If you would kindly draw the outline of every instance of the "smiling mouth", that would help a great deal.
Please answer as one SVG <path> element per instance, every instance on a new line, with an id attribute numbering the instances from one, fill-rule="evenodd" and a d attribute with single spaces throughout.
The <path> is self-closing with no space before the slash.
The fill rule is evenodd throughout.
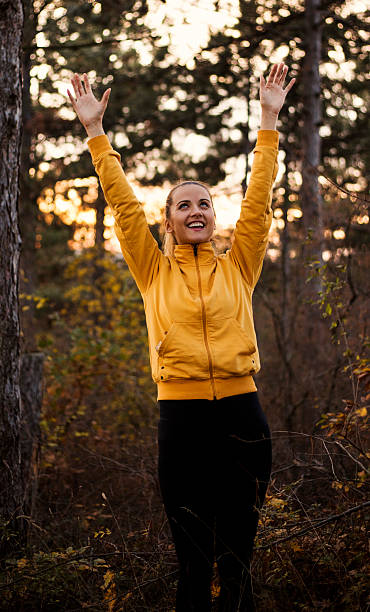
<path id="1" fill-rule="evenodd" d="M 194 222 L 190 224 L 187 227 L 193 230 L 199 230 L 197 231 L 204 229 L 205 226 L 206 225 L 201 222 Z"/>

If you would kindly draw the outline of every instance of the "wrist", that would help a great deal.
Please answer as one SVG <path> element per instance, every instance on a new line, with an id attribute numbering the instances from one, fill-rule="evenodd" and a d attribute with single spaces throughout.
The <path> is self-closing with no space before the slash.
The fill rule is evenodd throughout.
<path id="1" fill-rule="evenodd" d="M 277 121 L 278 117 L 278 113 L 265 109 L 262 106 L 261 121 L 261 125 L 260 129 L 265 130 L 276 130 Z"/>
<path id="2" fill-rule="evenodd" d="M 96 122 L 98 123 L 91 124 L 87 126 L 84 126 L 86 131 L 89 138 L 92 138 L 99 135 L 104 135 L 105 133 L 103 127 L 102 122 Z"/>

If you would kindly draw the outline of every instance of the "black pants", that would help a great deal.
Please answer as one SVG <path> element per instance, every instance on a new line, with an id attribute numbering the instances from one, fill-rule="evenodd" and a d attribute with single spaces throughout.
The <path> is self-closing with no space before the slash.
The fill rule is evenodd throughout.
<path id="1" fill-rule="evenodd" d="M 216 561 L 220 580 L 220 594 L 218 602 L 220 612 L 248 612 L 254 609 L 250 573 L 250 564 L 260 509 L 263 503 L 271 471 L 271 443 L 269 427 L 259 402 L 257 391 L 216 400 L 159 400 L 160 416 L 158 427 L 159 461 L 158 466 L 161 491 L 174 542 L 180 569 L 176 600 L 176 612 L 207 612 L 211 610 L 211 597 L 210 588 L 214 562 Z"/>

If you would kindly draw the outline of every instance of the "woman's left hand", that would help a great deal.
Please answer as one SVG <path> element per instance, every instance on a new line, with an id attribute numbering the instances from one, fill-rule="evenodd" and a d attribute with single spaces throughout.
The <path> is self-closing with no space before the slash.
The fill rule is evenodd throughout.
<path id="1" fill-rule="evenodd" d="M 260 78 L 260 100 L 263 111 L 277 116 L 283 105 L 287 94 L 290 90 L 295 82 L 295 78 L 292 78 L 284 90 L 284 83 L 289 68 L 283 63 L 278 64 L 274 64 L 266 81 L 262 75 Z"/>

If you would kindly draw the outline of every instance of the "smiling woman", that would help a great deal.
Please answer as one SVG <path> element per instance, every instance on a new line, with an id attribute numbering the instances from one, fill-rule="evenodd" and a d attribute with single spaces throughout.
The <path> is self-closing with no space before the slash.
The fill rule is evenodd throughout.
<path id="1" fill-rule="evenodd" d="M 157 384 L 160 415 L 158 426 L 158 466 L 161 491 L 179 562 L 180 573 L 176 599 L 176 612 L 210 612 L 212 571 L 216 559 L 220 581 L 219 612 L 246 612 L 254 609 L 250 565 L 260 510 L 264 500 L 271 471 L 271 444 L 269 428 L 261 408 L 253 375 L 259 371 L 260 363 L 253 318 L 252 295 L 261 272 L 272 220 L 272 188 L 277 172 L 278 136 L 276 129 L 277 117 L 294 79 L 284 88 L 287 68 L 283 63 L 274 65 L 266 81 L 261 77 L 260 85 L 261 121 L 248 188 L 242 203 L 240 217 L 236 226 L 232 248 L 223 254 L 216 256 L 211 241 L 215 225 L 213 202 L 207 186 L 195 181 L 184 181 L 170 191 L 166 204 L 166 252 L 161 252 L 148 227 L 142 206 L 134 195 L 120 164 L 120 156 L 112 147 L 103 129 L 102 120 L 110 90 L 105 92 L 100 102 L 93 96 L 86 73 L 82 82 L 77 74 L 72 81 L 76 99 L 68 92 L 71 102 L 89 137 L 88 144 L 107 202 L 112 209 L 116 232 L 125 259 L 142 295 L 145 309 L 153 380 Z"/>
<path id="2" fill-rule="evenodd" d="M 205 242 L 210 240 L 213 234 L 215 227 L 215 213 L 211 196 L 207 186 L 205 184 L 195 181 L 182 181 L 173 188 L 167 196 L 165 214 L 166 218 L 165 223 L 166 232 L 163 246 L 164 254 L 168 256 L 173 256 L 175 244 L 183 244 L 187 243 L 192 244 L 199 242 Z"/>

